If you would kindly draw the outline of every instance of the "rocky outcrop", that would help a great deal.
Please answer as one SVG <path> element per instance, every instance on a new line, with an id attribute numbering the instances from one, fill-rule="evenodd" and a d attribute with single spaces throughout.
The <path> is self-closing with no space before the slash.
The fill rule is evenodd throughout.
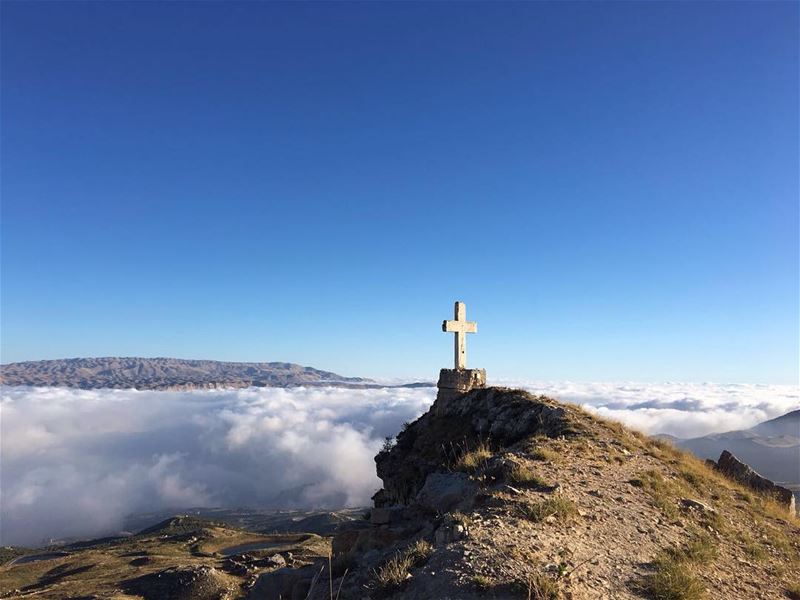
<path id="1" fill-rule="evenodd" d="M 787 508 L 791 514 L 796 514 L 795 495 L 788 489 L 778 485 L 754 471 L 750 466 L 739 460 L 731 453 L 725 449 L 716 464 L 717 470 L 726 476 L 754 490 L 773 496 L 776 500 Z"/>
<path id="2" fill-rule="evenodd" d="M 228 596 L 231 591 L 230 587 L 223 574 L 215 568 L 208 566 L 188 566 L 184 567 L 173 567 L 123 582 L 123 588 L 126 592 L 140 596 L 147 600 L 217 600 Z"/>
<path id="3" fill-rule="evenodd" d="M 570 431 L 566 410 L 549 398 L 534 396 L 521 390 L 492 387 L 474 390 L 442 406 L 435 403 L 431 410 L 400 433 L 394 446 L 376 456 L 377 472 L 385 487 L 374 496 L 375 506 L 408 505 L 413 503 L 431 473 L 446 473 L 457 457 L 482 442 L 500 448 L 508 446 L 526 437 L 537 435 L 555 437 Z"/>

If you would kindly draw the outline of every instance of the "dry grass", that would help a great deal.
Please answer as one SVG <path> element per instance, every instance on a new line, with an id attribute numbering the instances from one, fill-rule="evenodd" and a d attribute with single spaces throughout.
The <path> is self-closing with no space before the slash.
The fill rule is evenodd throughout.
<path id="1" fill-rule="evenodd" d="M 485 575 L 479 574 L 475 574 L 472 579 L 473 583 L 478 589 L 483 590 L 488 589 L 493 586 L 494 582 L 491 578 Z"/>
<path id="2" fill-rule="evenodd" d="M 532 460 L 546 462 L 556 462 L 559 458 L 559 454 L 549 449 L 545 448 L 535 448 L 530 451 L 529 456 Z"/>
<path id="3" fill-rule="evenodd" d="M 676 501 L 679 491 L 673 483 L 668 481 L 658 472 L 654 470 L 649 470 L 640 474 L 639 477 L 629 480 L 630 485 L 644 489 L 651 497 L 653 504 L 660 509 L 668 518 L 673 519 L 678 516 Z"/>
<path id="4" fill-rule="evenodd" d="M 661 552 L 653 561 L 654 573 L 645 577 L 645 588 L 654 600 L 698 600 L 706 597 L 705 587 L 702 581 L 695 572 L 697 566 L 710 564 L 717 557 L 717 550 L 716 543 L 712 537 L 704 533 L 695 533 L 695 537 L 686 545 L 679 548 L 668 548 Z"/>
<path id="5" fill-rule="evenodd" d="M 716 545 L 713 539 L 707 534 L 700 534 L 695 539 L 689 542 L 686 546 L 679 548 L 671 548 L 664 551 L 664 556 L 672 558 L 673 560 L 691 562 L 697 564 L 708 564 L 716 557 L 717 551 Z"/>
<path id="6" fill-rule="evenodd" d="M 516 464 L 507 476 L 510 483 L 520 486 L 530 486 L 542 488 L 549 487 L 547 483 L 534 472 L 528 465 Z"/>
<path id="7" fill-rule="evenodd" d="M 534 522 L 541 522 L 550 517 L 554 517 L 558 520 L 566 520 L 577 513 L 577 508 L 574 502 L 565 496 L 557 495 L 541 501 L 533 503 L 523 503 L 516 505 L 522 517 Z"/>
<path id="8" fill-rule="evenodd" d="M 424 540 L 418 540 L 410 546 L 399 552 L 375 571 L 375 583 L 377 588 L 387 591 L 400 586 L 408 577 L 412 569 L 424 563 L 434 551 L 430 543 Z"/>
<path id="9" fill-rule="evenodd" d="M 693 572 L 688 562 L 666 554 L 658 558 L 654 563 L 655 572 L 645 578 L 645 587 L 647 591 L 654 600 L 699 600 L 706 597 L 705 588 L 701 581 Z"/>
<path id="10" fill-rule="evenodd" d="M 528 600 L 557 600 L 560 596 L 559 588 L 557 582 L 553 579 L 544 575 L 538 574 L 533 577 L 529 578 L 526 583 Z"/>
<path id="11" fill-rule="evenodd" d="M 460 471 L 473 472 L 485 466 L 487 462 L 494 454 L 486 441 L 481 441 L 474 449 L 465 451 L 457 460 L 455 464 L 455 469 Z"/>

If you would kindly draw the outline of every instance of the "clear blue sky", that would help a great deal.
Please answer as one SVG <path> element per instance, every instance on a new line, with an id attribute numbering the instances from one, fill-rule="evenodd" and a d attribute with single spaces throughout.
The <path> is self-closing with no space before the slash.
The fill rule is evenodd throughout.
<path id="1" fill-rule="evenodd" d="M 438 329 L 456 299 L 464 300 L 480 331 L 469 339 L 470 365 L 487 367 L 490 377 L 592 380 L 798 382 L 798 225 L 798 2 L 460 3 L 101 3 L 4 1 L 2 9 L 2 361 L 102 355 L 167 356 L 229 360 L 288 360 L 353 375 L 433 378 L 452 361 L 452 340 Z"/>

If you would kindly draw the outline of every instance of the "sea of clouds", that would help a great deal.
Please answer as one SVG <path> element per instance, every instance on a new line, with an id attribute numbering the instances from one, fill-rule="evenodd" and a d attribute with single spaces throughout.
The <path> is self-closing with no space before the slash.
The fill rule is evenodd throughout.
<path id="1" fill-rule="evenodd" d="M 127 514 L 185 507 L 290 507 L 294 508 L 364 506 L 379 486 L 373 459 L 386 437 L 394 436 L 406 421 L 411 421 L 427 410 L 435 396 L 435 388 L 388 388 L 364 390 L 337 388 L 262 388 L 191 391 L 82 390 L 58 388 L 5 387 L 0 400 L 0 544 L 37 545 L 50 538 L 91 537 L 120 531 Z M 793 386 L 692 384 L 589 384 L 530 382 L 504 382 L 575 403 L 649 433 L 668 433 L 684 437 L 748 427 L 800 407 L 799 390 Z"/>

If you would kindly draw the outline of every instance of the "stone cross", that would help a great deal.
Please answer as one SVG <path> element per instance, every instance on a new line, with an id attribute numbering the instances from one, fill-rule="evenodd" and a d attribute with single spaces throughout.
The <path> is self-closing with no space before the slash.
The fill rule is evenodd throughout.
<path id="1" fill-rule="evenodd" d="M 466 370 L 466 333 L 477 333 L 477 322 L 466 321 L 466 308 L 464 302 L 456 301 L 454 311 L 454 320 L 445 320 L 442 324 L 442 331 L 447 332 L 453 332 L 455 335 L 455 370 Z"/>

